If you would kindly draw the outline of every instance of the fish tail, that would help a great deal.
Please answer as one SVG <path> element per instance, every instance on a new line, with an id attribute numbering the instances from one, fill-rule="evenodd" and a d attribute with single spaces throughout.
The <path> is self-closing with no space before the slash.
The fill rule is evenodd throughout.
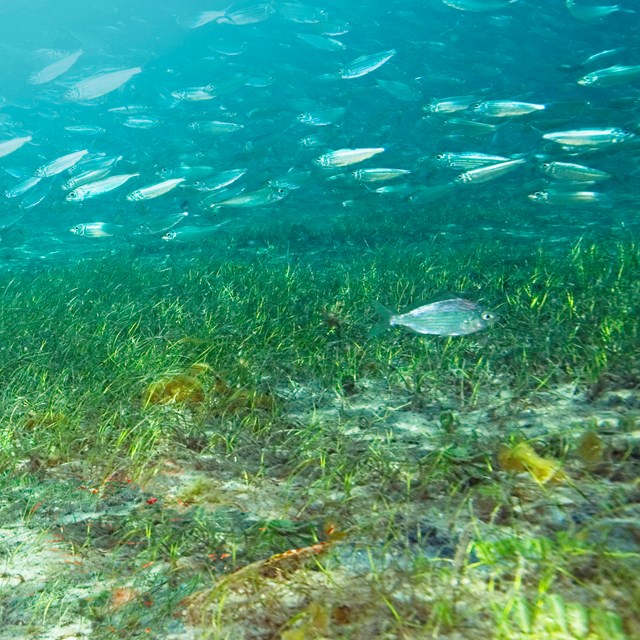
<path id="1" fill-rule="evenodd" d="M 394 314 L 391 310 L 387 308 L 378 302 L 374 302 L 373 305 L 376 311 L 380 316 L 380 320 L 369 332 L 368 337 L 374 337 L 388 329 L 391 325 L 391 321 Z"/>

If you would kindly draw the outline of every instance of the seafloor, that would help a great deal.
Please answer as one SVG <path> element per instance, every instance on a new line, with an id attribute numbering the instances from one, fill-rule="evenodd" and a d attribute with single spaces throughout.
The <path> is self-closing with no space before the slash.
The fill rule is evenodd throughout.
<path id="1" fill-rule="evenodd" d="M 502 210 L 471 216 L 447 210 L 415 220 L 371 218 L 349 211 L 330 219 L 305 218 L 258 232 L 239 225 L 202 244 L 169 246 L 76 237 L 68 255 L 25 270 L 18 243 L 3 245 L 0 416 L 0 639 L 108 638 L 325 639 L 391 638 L 612 640 L 640 638 L 640 385 L 639 342 L 640 258 L 633 211 L 567 217 L 562 211 L 528 222 Z M 454 295 L 479 301 L 500 314 L 500 322 L 472 336 L 440 338 L 393 330 L 370 339 L 374 301 L 402 310 Z M 87 243 L 96 243 L 95 255 L 72 261 L 73 249 Z"/>

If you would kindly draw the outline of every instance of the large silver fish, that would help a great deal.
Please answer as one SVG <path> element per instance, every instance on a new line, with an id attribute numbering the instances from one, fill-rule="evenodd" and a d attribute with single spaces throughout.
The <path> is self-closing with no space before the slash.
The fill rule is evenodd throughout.
<path id="1" fill-rule="evenodd" d="M 142 72 L 142 67 L 133 67 L 131 68 L 97 74 L 79 81 L 69 88 L 65 95 L 67 99 L 74 101 L 83 101 L 96 99 L 108 94 L 116 90 L 127 82 L 134 76 Z"/>
<path id="2" fill-rule="evenodd" d="M 457 298 L 440 301 L 425 305 L 403 314 L 396 314 L 379 303 L 375 303 L 376 311 L 381 315 L 381 320 L 370 332 L 370 337 L 377 335 L 388 328 L 394 326 L 403 326 L 417 333 L 447 336 L 467 335 L 482 330 L 496 322 L 497 316 L 471 301 Z"/>

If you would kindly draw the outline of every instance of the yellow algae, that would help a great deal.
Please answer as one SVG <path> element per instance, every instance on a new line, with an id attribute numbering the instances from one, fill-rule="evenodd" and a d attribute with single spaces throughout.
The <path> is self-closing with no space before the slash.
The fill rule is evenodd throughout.
<path id="1" fill-rule="evenodd" d="M 222 379 L 218 377 L 213 388 L 216 404 L 214 413 L 221 414 L 235 414 L 254 409 L 260 409 L 268 411 L 272 411 L 275 406 L 275 401 L 273 396 L 269 394 L 261 393 L 253 389 L 237 388 L 231 387 Z"/>
<path id="2" fill-rule="evenodd" d="M 529 472 L 532 477 L 538 482 L 542 484 L 552 481 L 563 481 L 567 476 L 560 470 L 560 465 L 557 461 L 539 456 L 531 446 L 524 441 L 513 446 L 502 446 L 498 454 L 498 461 L 503 469 L 507 471 L 518 472 Z"/>
<path id="3" fill-rule="evenodd" d="M 590 465 L 595 465 L 603 461 L 605 447 L 602 439 L 593 431 L 587 431 L 580 438 L 577 449 L 577 453 L 582 461 Z"/>
<path id="4" fill-rule="evenodd" d="M 202 384 L 195 376 L 184 374 L 179 374 L 158 380 L 149 384 L 144 393 L 143 403 L 145 407 L 151 405 L 174 403 L 185 405 L 191 405 L 202 404 L 205 400 L 205 392 Z"/>

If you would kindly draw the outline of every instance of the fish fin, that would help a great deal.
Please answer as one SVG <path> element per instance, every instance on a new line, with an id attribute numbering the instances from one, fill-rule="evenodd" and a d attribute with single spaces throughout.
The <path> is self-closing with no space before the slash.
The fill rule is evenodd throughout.
<path id="1" fill-rule="evenodd" d="M 380 316 L 380 321 L 368 332 L 368 337 L 372 338 L 380 334 L 386 330 L 391 326 L 391 321 L 394 314 L 391 310 L 387 308 L 378 302 L 374 302 L 373 305 L 376 311 Z"/>

